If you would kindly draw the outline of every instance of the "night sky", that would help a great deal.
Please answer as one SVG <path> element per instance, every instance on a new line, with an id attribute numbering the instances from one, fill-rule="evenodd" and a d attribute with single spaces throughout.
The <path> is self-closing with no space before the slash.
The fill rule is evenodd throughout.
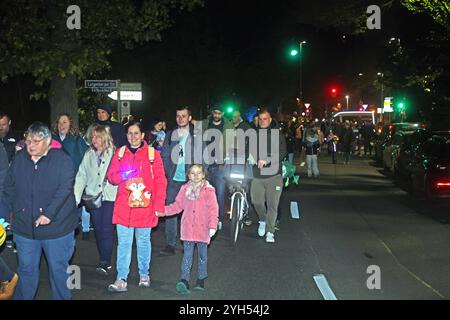
<path id="1" fill-rule="evenodd" d="M 316 25 L 311 24 L 313 15 L 322 14 L 317 9 L 318 4 L 323 3 L 322 9 L 327 10 L 326 1 L 316 1 L 314 11 L 310 1 L 298 1 L 216 0 L 207 2 L 203 8 L 197 8 L 192 12 L 183 12 L 174 16 L 174 25 L 163 33 L 163 42 L 155 42 L 130 50 L 118 47 L 111 56 L 112 70 L 105 72 L 105 79 L 120 79 L 125 82 L 142 82 L 144 101 L 132 103 L 132 114 L 148 123 L 151 119 L 160 118 L 173 122 L 175 108 L 180 105 L 188 105 L 193 108 L 195 117 L 205 116 L 207 106 L 233 100 L 243 111 L 250 106 L 267 106 L 273 109 L 281 105 L 286 105 L 299 94 L 299 60 L 289 56 L 290 49 L 298 47 L 300 41 L 305 40 L 302 68 L 304 101 L 312 104 L 313 110 L 322 110 L 328 102 L 328 91 L 331 86 L 338 86 L 340 95 L 351 94 L 350 105 L 356 105 L 360 99 L 369 104 L 379 103 L 379 92 L 373 88 L 355 92 L 355 80 L 369 84 L 375 80 L 377 71 L 382 67 L 385 43 L 391 37 L 414 29 L 404 25 L 405 9 L 393 12 L 383 17 L 381 30 L 367 32 L 363 35 L 353 36 L 331 28 L 320 28 Z M 0 85 L 2 106 L 10 113 L 17 127 L 23 129 L 34 119 L 48 122 L 49 110 L 47 101 L 30 101 L 28 97 L 33 90 L 33 78 L 26 76 L 12 78 L 7 84 Z M 365 75 L 358 80 L 359 72 Z"/>

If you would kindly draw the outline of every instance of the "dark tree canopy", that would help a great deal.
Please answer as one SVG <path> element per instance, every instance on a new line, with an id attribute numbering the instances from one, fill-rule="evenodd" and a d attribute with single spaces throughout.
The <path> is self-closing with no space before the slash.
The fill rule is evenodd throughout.
<path id="1" fill-rule="evenodd" d="M 81 0 L 76 2 L 81 12 L 81 29 L 69 30 L 66 24 L 71 14 L 66 10 L 74 2 L 63 0 L 5 0 L 0 3 L 1 18 L 0 23 L 0 79 L 5 82 L 11 75 L 32 74 L 36 79 L 36 84 L 41 85 L 51 80 L 49 99 L 52 109 L 52 119 L 60 112 L 69 112 L 77 118 L 77 103 L 76 80 L 94 76 L 104 70 L 110 68 L 109 56 L 118 45 L 128 48 L 148 42 L 161 40 L 161 32 L 172 25 L 171 15 L 179 10 L 190 10 L 194 7 L 203 4 L 203 0 L 115 0 L 103 1 Z"/>

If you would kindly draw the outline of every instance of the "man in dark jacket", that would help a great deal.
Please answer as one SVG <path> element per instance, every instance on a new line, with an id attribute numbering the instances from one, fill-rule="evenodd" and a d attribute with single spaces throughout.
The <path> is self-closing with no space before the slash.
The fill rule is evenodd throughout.
<path id="1" fill-rule="evenodd" d="M 202 164 L 202 135 L 201 130 L 194 127 L 191 123 L 192 118 L 190 109 L 186 105 L 176 109 L 176 119 L 177 127 L 173 130 L 169 131 L 165 137 L 164 143 L 161 152 L 167 182 L 166 205 L 173 203 L 182 185 L 187 182 L 186 174 L 188 169 L 191 164 Z M 175 254 L 175 248 L 177 240 L 177 233 L 178 229 L 177 222 L 177 216 L 165 217 L 166 248 L 159 253 L 166 256 Z"/>
<path id="2" fill-rule="evenodd" d="M 318 160 L 318 152 L 320 147 L 320 143 L 318 133 L 317 135 L 317 130 L 314 126 L 310 126 L 305 133 L 305 139 L 302 143 L 305 148 L 307 168 L 308 178 L 313 176 L 317 178 L 319 177 Z"/>
<path id="3" fill-rule="evenodd" d="M 258 233 L 261 237 L 266 236 L 266 242 L 271 243 L 275 242 L 274 235 L 276 221 L 278 213 L 278 206 L 283 187 L 282 170 L 282 161 L 286 156 L 286 143 L 283 133 L 282 135 L 277 124 L 272 118 L 271 113 L 266 109 L 259 110 L 259 121 L 257 151 L 250 148 L 256 164 L 253 168 L 253 174 L 254 178 L 251 185 L 251 194 L 252 202 L 256 210 L 259 217 L 259 224 Z"/>
<path id="4" fill-rule="evenodd" d="M 5 112 L 0 111 L 0 142 L 3 143 L 5 149 L 8 157 L 8 161 L 11 162 L 14 157 L 16 150 L 15 148 L 20 139 L 19 135 L 12 130 L 10 126 L 11 124 L 11 120 L 8 114 L 4 113 Z"/>
<path id="5" fill-rule="evenodd" d="M 111 118 L 112 110 L 112 106 L 108 104 L 105 104 L 96 106 L 97 119 L 96 123 L 105 126 L 110 126 L 111 134 L 113 138 L 114 145 L 118 148 L 122 146 L 127 144 L 127 139 L 125 130 L 123 126 L 117 122 L 112 121 Z"/>
<path id="6" fill-rule="evenodd" d="M 71 299 L 71 292 L 67 286 L 69 261 L 73 253 L 75 245 L 74 231 L 78 222 L 78 217 L 73 188 L 75 175 L 71 159 L 62 149 L 50 149 L 51 139 L 51 131 L 43 124 L 38 122 L 31 125 L 27 130 L 26 149 L 18 152 L 9 169 L 5 182 L 3 195 L 5 203 L 13 211 L 12 228 L 17 247 L 19 280 L 14 299 L 33 299 L 38 288 L 40 260 L 43 249 L 49 266 L 52 299 Z"/>
<path id="7" fill-rule="evenodd" d="M 209 182 L 215 188 L 217 200 L 219 205 L 219 216 L 218 229 L 222 229 L 222 221 L 224 220 L 225 202 L 225 195 L 226 191 L 225 187 L 224 170 L 224 160 L 233 143 L 232 139 L 228 139 L 227 132 L 233 132 L 234 128 L 231 122 L 224 117 L 224 113 L 219 106 L 214 106 L 210 108 L 210 114 L 206 119 L 202 120 L 202 125 L 201 127 L 204 132 L 204 138 L 208 141 L 204 144 L 207 148 L 206 152 L 208 157 L 207 164 Z"/>

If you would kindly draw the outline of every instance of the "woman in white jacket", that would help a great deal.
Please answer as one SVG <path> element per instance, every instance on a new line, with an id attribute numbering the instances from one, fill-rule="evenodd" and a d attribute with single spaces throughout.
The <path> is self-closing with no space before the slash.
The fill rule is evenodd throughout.
<path id="1" fill-rule="evenodd" d="M 106 276 L 111 268 L 111 259 L 113 247 L 114 227 L 112 223 L 113 210 L 117 192 L 117 187 L 110 184 L 105 177 L 107 171 L 115 149 L 109 127 L 96 124 L 92 124 L 87 131 L 87 139 L 90 145 L 83 158 L 76 176 L 74 191 L 77 205 L 82 201 L 83 190 L 88 195 L 95 196 L 102 192 L 102 201 L 100 207 L 91 211 L 97 245 L 100 257 L 100 262 L 96 269 L 97 272 Z"/>

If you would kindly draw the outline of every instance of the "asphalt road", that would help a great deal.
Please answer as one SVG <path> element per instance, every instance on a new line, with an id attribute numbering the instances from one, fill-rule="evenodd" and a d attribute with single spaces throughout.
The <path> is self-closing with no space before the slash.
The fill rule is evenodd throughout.
<path id="1" fill-rule="evenodd" d="M 338 300 L 407 299 L 450 299 L 450 251 L 448 247 L 450 240 L 450 200 L 429 201 L 421 198 L 414 198 L 406 192 L 406 184 L 401 181 L 395 181 L 387 175 L 368 158 L 356 158 L 348 165 L 338 164 L 334 166 L 326 155 L 321 155 L 319 168 L 321 173 L 320 179 L 305 178 L 305 167 L 298 167 L 301 176 L 299 186 L 292 185 L 284 191 L 280 207 L 280 230 L 275 233 L 275 244 L 269 244 L 257 235 L 257 217 L 252 215 L 254 225 L 245 227 L 237 245 L 233 247 L 229 245 L 228 225 L 214 238 L 208 250 L 208 265 L 209 277 L 206 281 L 206 292 L 193 292 L 187 296 L 181 296 L 175 292 L 175 285 L 179 279 L 180 265 L 182 253 L 178 244 L 176 256 L 162 257 L 157 253 L 164 247 L 164 223 L 152 232 L 151 288 L 144 289 L 137 286 L 138 279 L 135 253 L 133 257 L 127 293 L 111 294 L 105 288 L 115 280 L 115 271 L 108 277 L 96 275 L 95 268 L 98 259 L 93 231 L 89 241 L 83 241 L 78 235 L 76 252 L 71 263 L 81 267 L 81 289 L 73 291 L 73 299 L 100 300 L 133 299 L 166 300 L 180 299 L 199 300 L 320 300 L 324 298 L 313 279 L 314 275 L 321 274 L 325 276 L 332 291 Z M 45 261 L 43 258 L 41 270 L 41 282 L 36 299 L 50 299 L 50 289 Z M 368 273 L 368 266 L 379 267 L 380 288 L 368 289 L 367 282 L 373 271 Z M 293 220 L 290 213 L 290 201 L 296 201 L 300 210 L 300 219 Z M 15 256 L 10 249 L 4 249 L 3 255 L 12 267 L 16 265 Z M 194 262 L 190 283 L 195 283 L 196 267 Z M 376 284 L 371 277 L 369 283 Z"/>

